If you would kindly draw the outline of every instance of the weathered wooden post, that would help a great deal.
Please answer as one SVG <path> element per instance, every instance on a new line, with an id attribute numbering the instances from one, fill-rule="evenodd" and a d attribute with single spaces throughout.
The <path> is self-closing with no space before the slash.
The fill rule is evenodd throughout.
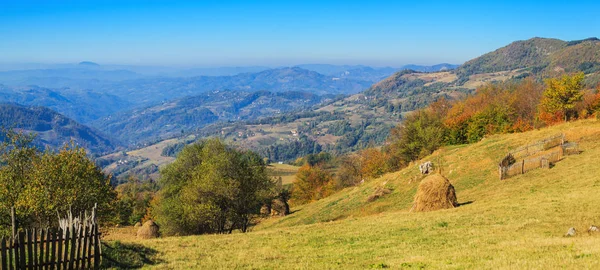
<path id="1" fill-rule="evenodd" d="M 15 211 L 14 207 L 11 207 L 11 215 L 12 233 L 12 238 L 15 239 L 16 237 L 16 226 Z"/>

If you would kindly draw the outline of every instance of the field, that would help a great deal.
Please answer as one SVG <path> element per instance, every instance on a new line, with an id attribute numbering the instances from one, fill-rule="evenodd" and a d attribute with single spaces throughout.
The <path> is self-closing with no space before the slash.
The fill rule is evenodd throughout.
<path id="1" fill-rule="evenodd" d="M 292 184 L 295 179 L 295 175 L 299 168 L 299 167 L 287 164 L 283 164 L 273 163 L 274 164 L 269 164 L 268 167 L 271 171 L 270 175 L 276 177 L 281 177 L 282 179 L 282 183 L 283 185 L 287 185 Z"/>
<path id="2" fill-rule="evenodd" d="M 120 266 L 140 266 L 159 269 L 356 269 L 382 268 L 449 269 L 598 269 L 600 265 L 600 236 L 585 232 L 590 225 L 600 223 L 600 167 L 600 122 L 592 120 L 569 123 L 527 133 L 490 136 L 475 144 L 443 148 L 426 159 L 438 164 L 455 187 L 461 206 L 454 209 L 423 213 L 410 213 L 411 202 L 421 177 L 417 169 L 418 162 L 402 170 L 342 191 L 325 199 L 292 209 L 293 213 L 286 217 L 265 220 L 246 234 L 190 236 L 141 241 L 130 238 L 107 242 L 106 251 L 110 261 L 111 254 L 118 257 L 112 264 L 119 266 L 118 259 L 125 261 Z M 583 153 L 566 157 L 550 169 L 540 169 L 502 181 L 498 180 L 497 163 L 507 151 L 557 133 L 564 132 L 568 140 L 578 142 Z M 380 185 L 392 190 L 391 194 L 369 203 L 366 199 Z M 579 233 L 574 237 L 563 237 L 569 227 L 575 227 Z"/>

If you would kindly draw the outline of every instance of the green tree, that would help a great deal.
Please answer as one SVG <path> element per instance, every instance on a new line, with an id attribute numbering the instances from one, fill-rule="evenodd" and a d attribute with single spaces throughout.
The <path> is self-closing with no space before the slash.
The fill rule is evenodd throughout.
<path id="1" fill-rule="evenodd" d="M 263 203 L 270 200 L 274 195 L 275 183 L 267 176 L 266 165 L 263 159 L 255 153 L 248 151 L 239 151 L 226 145 L 218 139 L 210 139 L 184 148 L 175 162 L 164 168 L 161 173 L 159 197 L 153 209 L 153 213 L 158 223 L 162 226 L 165 234 L 181 234 L 226 233 L 236 229 L 246 232 L 250 225 L 253 217 L 258 214 Z"/>
<path id="2" fill-rule="evenodd" d="M 403 123 L 391 130 L 388 139 L 388 145 L 386 149 L 390 158 L 398 164 L 390 164 L 390 169 L 394 169 L 398 167 L 404 166 L 410 162 L 418 159 L 430 154 L 444 144 L 445 135 L 447 131 L 441 120 L 441 117 L 429 110 L 419 110 L 408 116 Z"/>
<path id="3" fill-rule="evenodd" d="M 552 114 L 560 113 L 566 122 L 575 113 L 573 109 L 574 109 L 577 102 L 581 101 L 584 93 L 580 90 L 583 90 L 585 75 L 581 72 L 571 76 L 565 75 L 560 78 L 550 78 L 545 81 L 546 86 L 540 106 L 541 106 L 542 112 L 554 115 Z"/>
<path id="4" fill-rule="evenodd" d="M 30 180 L 31 176 L 29 172 L 33 169 L 34 163 L 38 161 L 40 157 L 39 151 L 32 143 L 35 137 L 34 135 L 29 135 L 15 132 L 12 130 L 3 130 L 1 134 L 3 140 L 0 146 L 0 235 L 7 235 L 11 226 L 9 214 L 11 208 L 16 206 L 20 196 L 22 195 L 26 185 Z M 28 217 L 17 208 L 17 221 L 21 224 L 28 224 Z"/>
<path id="5" fill-rule="evenodd" d="M 106 176 L 96 164 L 87 157 L 85 149 L 71 145 L 66 145 L 58 153 L 47 151 L 42 154 L 38 162 L 34 163 L 29 180 L 25 185 L 24 191 L 18 199 L 17 206 L 28 215 L 34 218 L 34 222 L 40 226 L 48 226 L 55 222 L 57 212 L 64 213 L 71 209 L 76 214 L 89 210 L 98 203 L 99 215 L 107 220 L 112 218 L 112 204 L 117 197 L 110 184 L 110 177 Z"/>
<path id="6" fill-rule="evenodd" d="M 58 152 L 47 151 L 42 153 L 32 144 L 34 136 L 16 132 L 9 130 L 2 133 L 3 142 L 0 146 L 0 223 L 0 233 L 5 235 L 8 231 L 10 218 L 7 216 L 11 207 L 15 207 L 17 221 L 20 227 L 26 227 L 35 226 L 40 227 L 49 226 L 57 223 L 56 217 L 57 211 L 63 213 L 71 208 L 75 214 L 92 208 L 97 202 L 101 220 L 108 220 L 112 219 L 109 215 L 115 195 L 110 184 L 110 178 L 104 175 L 101 170 L 88 158 L 84 149 L 73 146 L 66 146 Z"/>

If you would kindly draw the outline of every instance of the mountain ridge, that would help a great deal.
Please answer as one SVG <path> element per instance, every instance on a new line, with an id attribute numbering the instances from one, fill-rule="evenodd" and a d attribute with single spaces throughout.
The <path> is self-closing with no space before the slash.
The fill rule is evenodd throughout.
<path id="1" fill-rule="evenodd" d="M 14 103 L 0 103 L 0 126 L 7 128 L 19 130 L 28 133 L 34 133 L 38 135 L 33 143 L 43 147 L 49 147 L 52 149 L 57 149 L 73 141 L 74 143 L 83 147 L 91 153 L 97 154 L 101 154 L 114 151 L 120 145 L 117 141 L 108 137 L 94 129 L 81 124 L 63 115 L 45 107 L 37 106 L 25 106 Z"/>

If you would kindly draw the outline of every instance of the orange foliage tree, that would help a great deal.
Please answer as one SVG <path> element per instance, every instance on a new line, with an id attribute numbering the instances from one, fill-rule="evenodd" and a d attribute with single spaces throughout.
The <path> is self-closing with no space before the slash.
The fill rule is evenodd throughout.
<path id="1" fill-rule="evenodd" d="M 335 183 L 331 174 L 325 170 L 320 165 L 314 166 L 310 166 L 309 164 L 305 164 L 300 168 L 296 174 L 296 180 L 293 185 L 292 194 L 292 199 L 294 203 L 305 203 L 323 198 L 329 196 L 335 189 Z"/>

